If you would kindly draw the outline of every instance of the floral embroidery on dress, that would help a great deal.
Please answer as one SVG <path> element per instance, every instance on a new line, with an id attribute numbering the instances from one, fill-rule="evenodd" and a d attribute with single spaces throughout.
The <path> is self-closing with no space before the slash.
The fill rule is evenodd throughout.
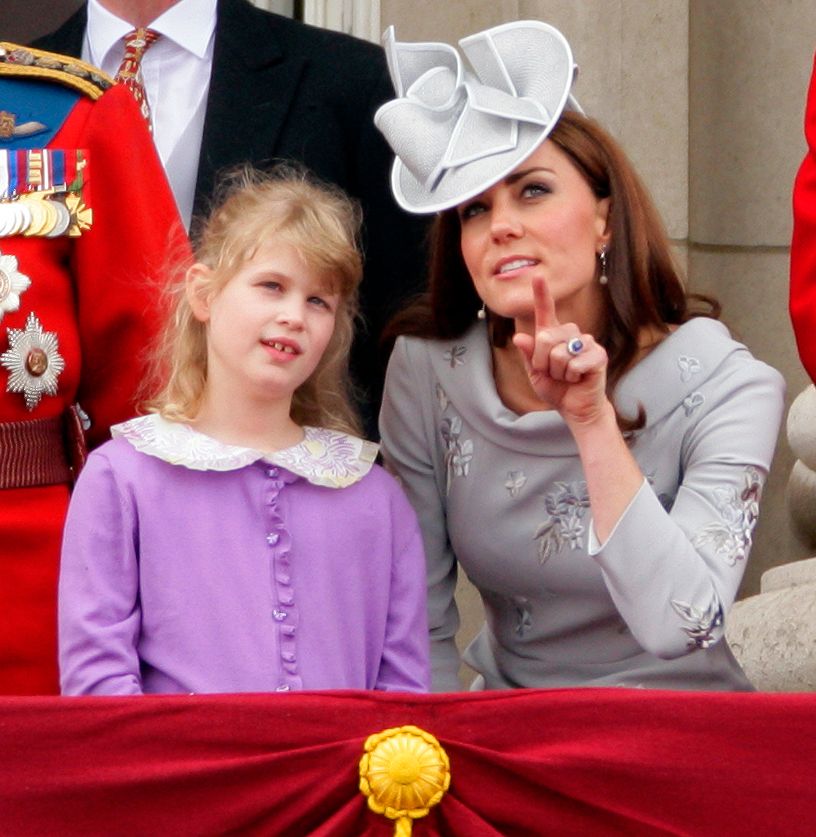
<path id="1" fill-rule="evenodd" d="M 518 496 L 521 490 L 526 483 L 527 478 L 523 471 L 517 470 L 512 470 L 507 473 L 507 477 L 504 486 L 508 491 L 510 496 L 514 498 Z"/>
<path id="2" fill-rule="evenodd" d="M 462 345 L 454 345 L 443 353 L 444 360 L 449 364 L 452 369 L 460 365 L 464 365 L 464 360 L 463 358 L 467 350 L 467 347 Z"/>
<path id="3" fill-rule="evenodd" d="M 459 476 L 467 477 L 473 454 L 473 441 L 460 438 L 462 430 L 462 420 L 457 416 L 443 418 L 440 425 L 440 432 L 446 445 L 446 451 L 444 459 L 446 471 L 446 491 L 449 492 L 454 477 Z"/>
<path id="4" fill-rule="evenodd" d="M 449 400 L 448 397 L 440 383 L 437 382 L 435 388 L 436 396 L 441 412 L 444 412 L 447 408 L 449 404 Z"/>
<path id="5" fill-rule="evenodd" d="M 359 478 L 361 460 L 371 456 L 371 463 L 376 456 L 376 445 L 372 454 L 366 446 L 372 444 L 364 442 L 362 449 L 358 444 L 360 440 L 354 437 L 324 428 L 307 427 L 304 428 L 305 439 L 299 444 L 276 453 L 266 458 L 270 461 L 300 475 L 308 476 L 315 481 L 319 480 L 321 484 L 335 484 L 340 487 L 355 483 Z"/>
<path id="6" fill-rule="evenodd" d="M 686 416 L 690 417 L 695 410 L 703 404 L 705 400 L 703 395 L 699 391 L 695 391 L 685 398 L 683 402 L 683 406 Z"/>
<path id="7" fill-rule="evenodd" d="M 360 480 L 370 471 L 377 454 L 377 445 L 350 435 L 324 428 L 304 427 L 304 439 L 297 445 L 269 454 L 250 448 L 226 444 L 197 431 L 185 424 L 170 421 L 152 413 L 112 427 L 112 436 L 123 438 L 138 450 L 173 464 L 197 470 L 231 471 L 261 461 L 284 468 L 316 485 L 332 488 L 343 488 Z"/>
<path id="8" fill-rule="evenodd" d="M 231 451 L 225 450 L 226 446 L 214 439 L 196 431 L 184 424 L 160 420 L 151 415 L 131 420 L 115 427 L 113 435 L 125 437 L 136 449 L 151 453 L 169 463 L 190 467 L 193 462 L 204 464 L 218 460 L 233 469 L 248 464 L 244 448 L 236 448 Z"/>
<path id="9" fill-rule="evenodd" d="M 544 563 L 557 552 L 567 545 L 575 551 L 583 545 L 585 530 L 583 519 L 590 502 L 585 481 L 575 483 L 556 482 L 554 490 L 545 495 L 545 508 L 549 517 L 536 529 L 533 538 L 539 541 L 538 550 L 540 564 Z"/>
<path id="10" fill-rule="evenodd" d="M 689 636 L 688 649 L 707 649 L 716 642 L 718 638 L 715 633 L 724 623 L 723 606 L 715 595 L 712 600 L 704 611 L 690 604 L 672 599 L 671 604 L 676 613 L 688 623 L 688 627 L 681 628 Z"/>
<path id="11" fill-rule="evenodd" d="M 714 489 L 714 503 L 722 519 L 707 524 L 695 536 L 692 542 L 697 547 L 712 546 L 716 554 L 724 560 L 729 566 L 733 566 L 739 561 L 745 560 L 752 544 L 752 533 L 758 518 L 762 481 L 758 470 L 751 465 L 745 469 L 742 492 L 738 493 L 733 487 Z"/>
<path id="12" fill-rule="evenodd" d="M 692 376 L 700 372 L 702 368 L 699 359 L 686 355 L 680 355 L 678 358 L 678 363 L 681 373 L 680 377 L 683 382 L 686 382 L 690 380 Z"/>

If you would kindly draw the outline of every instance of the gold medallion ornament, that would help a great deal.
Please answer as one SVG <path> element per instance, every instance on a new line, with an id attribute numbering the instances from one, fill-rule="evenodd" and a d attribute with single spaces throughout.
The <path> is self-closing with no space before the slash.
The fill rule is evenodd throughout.
<path id="1" fill-rule="evenodd" d="M 76 237 L 81 235 L 83 231 L 91 228 L 93 217 L 93 212 L 91 208 L 87 207 L 80 196 L 72 192 L 67 195 L 65 199 L 65 205 L 69 212 L 70 216 L 70 225 L 68 228 L 68 235 L 72 237 Z"/>
<path id="2" fill-rule="evenodd" d="M 412 830 L 412 821 L 427 815 L 430 808 L 439 803 L 450 786 L 450 768 L 448 756 L 435 737 L 417 727 L 408 725 L 391 729 L 369 736 L 364 745 L 365 752 L 359 764 L 360 790 L 367 798 L 369 809 L 395 821 L 394 837 L 408 837 Z"/>
<path id="3" fill-rule="evenodd" d="M 50 202 L 40 199 L 32 199 L 27 202 L 32 217 L 27 229 L 21 232 L 25 237 L 42 236 L 49 228 L 49 224 L 56 221 L 56 214 L 50 207 Z"/>

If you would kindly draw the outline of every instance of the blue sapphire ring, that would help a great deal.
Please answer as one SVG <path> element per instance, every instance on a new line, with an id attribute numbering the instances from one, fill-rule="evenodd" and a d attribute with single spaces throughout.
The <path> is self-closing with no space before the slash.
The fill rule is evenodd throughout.
<path id="1" fill-rule="evenodd" d="M 567 342 L 566 346 L 567 350 L 570 355 L 575 356 L 579 354 L 582 350 L 584 348 L 584 344 L 580 337 L 574 337 Z"/>

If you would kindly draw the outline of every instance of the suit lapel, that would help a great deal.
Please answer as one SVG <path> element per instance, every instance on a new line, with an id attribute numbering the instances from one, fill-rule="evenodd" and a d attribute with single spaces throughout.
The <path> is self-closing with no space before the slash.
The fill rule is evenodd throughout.
<path id="1" fill-rule="evenodd" d="M 276 143 L 305 63 L 302 58 L 287 55 L 283 34 L 276 18 L 258 10 L 245 0 L 219 0 L 213 62 L 199 165 L 194 213 L 205 208 L 220 170 L 248 162 L 260 165 L 274 157 Z"/>

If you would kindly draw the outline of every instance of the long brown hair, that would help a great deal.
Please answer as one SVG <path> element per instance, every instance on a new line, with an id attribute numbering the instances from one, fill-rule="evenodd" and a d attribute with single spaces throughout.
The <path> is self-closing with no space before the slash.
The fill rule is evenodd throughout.
<path id="1" fill-rule="evenodd" d="M 574 112 L 564 113 L 548 137 L 569 157 L 598 199 L 610 198 L 609 216 L 610 242 L 607 251 L 608 284 L 604 285 L 604 321 L 599 334 L 594 335 L 609 353 L 608 390 L 611 394 L 621 377 L 633 363 L 639 351 L 638 336 L 643 327 L 653 327 L 667 334 L 671 325 L 679 325 L 696 316 L 719 317 L 720 306 L 713 298 L 688 293 L 674 260 L 665 228 L 647 191 L 621 147 L 597 122 Z M 472 325 L 482 304 L 463 260 L 460 243 L 461 229 L 456 208 L 438 214 L 430 231 L 428 291 L 391 320 L 383 340 L 389 347 L 400 334 L 444 339 L 461 337 Z M 491 313 L 489 319 L 491 339 L 495 346 L 504 346 L 514 331 L 514 322 Z M 630 428 L 643 423 L 639 421 L 621 422 Z"/>

